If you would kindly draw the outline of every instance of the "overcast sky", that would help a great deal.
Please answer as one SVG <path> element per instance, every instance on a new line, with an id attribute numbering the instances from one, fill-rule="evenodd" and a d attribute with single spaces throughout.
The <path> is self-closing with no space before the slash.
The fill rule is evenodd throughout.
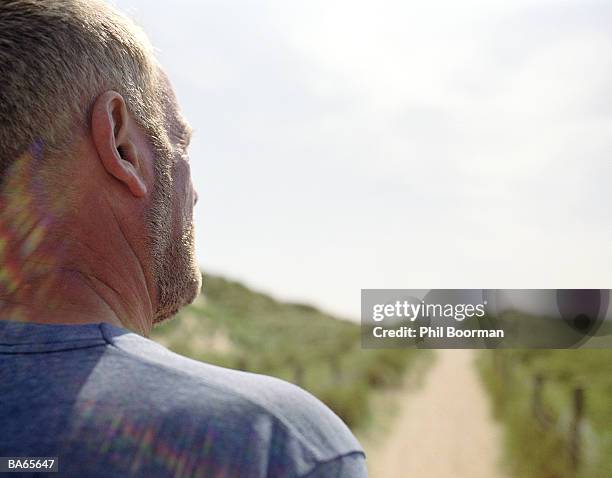
<path id="1" fill-rule="evenodd" d="M 193 180 L 200 197 L 196 212 L 198 257 L 204 268 L 245 282 L 279 298 L 309 302 L 347 317 L 358 318 L 361 288 L 513 288 L 612 287 L 612 6 L 611 2 L 522 0 L 345 1 L 172 1 L 119 0 L 115 3 L 145 28 L 173 82 L 185 114 L 195 130 L 191 152 Z"/>

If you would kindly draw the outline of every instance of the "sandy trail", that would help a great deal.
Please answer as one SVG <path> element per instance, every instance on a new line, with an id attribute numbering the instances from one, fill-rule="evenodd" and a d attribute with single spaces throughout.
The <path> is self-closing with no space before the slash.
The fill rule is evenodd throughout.
<path id="1" fill-rule="evenodd" d="M 473 361 L 476 352 L 468 350 L 438 350 L 432 368 L 426 373 L 423 387 L 404 392 L 397 406 L 401 407 L 393 420 L 389 433 L 382 443 L 365 443 L 371 478 L 499 478 L 506 477 L 499 470 L 497 464 L 500 454 L 500 432 L 490 417 L 487 399 L 479 381 Z"/>

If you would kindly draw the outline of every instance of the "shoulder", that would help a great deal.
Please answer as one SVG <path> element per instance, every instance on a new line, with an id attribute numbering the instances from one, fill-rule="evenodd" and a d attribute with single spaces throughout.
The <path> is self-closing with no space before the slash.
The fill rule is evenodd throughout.
<path id="1" fill-rule="evenodd" d="M 174 353 L 154 342 L 131 333 L 114 335 L 112 328 L 102 325 L 103 334 L 112 347 L 114 368 L 122 369 L 128 376 L 126 386 L 142 400 L 151 403 L 146 414 L 156 410 L 169 418 L 167 428 L 179 423 L 214 431 L 217 442 L 225 442 L 233 447 L 243 447 L 253 440 L 265 445 L 272 454 L 278 452 L 277 461 L 283 462 L 290 455 L 292 461 L 298 460 L 297 469 L 312 469 L 313 464 L 328 461 L 347 454 L 364 454 L 361 446 L 343 422 L 326 406 L 311 394 L 292 384 L 276 378 L 224 368 L 192 360 Z"/>

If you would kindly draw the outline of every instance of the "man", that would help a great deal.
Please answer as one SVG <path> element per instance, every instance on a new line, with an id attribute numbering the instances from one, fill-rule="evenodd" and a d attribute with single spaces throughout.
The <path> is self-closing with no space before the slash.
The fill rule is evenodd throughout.
<path id="1" fill-rule="evenodd" d="M 154 326 L 173 315 L 197 296 L 201 280 L 194 254 L 192 210 L 197 198 L 191 184 L 187 152 L 190 130 L 180 113 L 170 83 L 154 59 L 145 36 L 127 19 L 105 4 L 90 0 L 2 0 L 0 7 L 0 349 L 0 457 L 58 457 L 60 474 L 73 477 L 357 477 L 366 476 L 363 450 L 341 420 L 315 398 L 293 385 L 268 377 L 228 370 L 183 358 L 144 338 Z"/>

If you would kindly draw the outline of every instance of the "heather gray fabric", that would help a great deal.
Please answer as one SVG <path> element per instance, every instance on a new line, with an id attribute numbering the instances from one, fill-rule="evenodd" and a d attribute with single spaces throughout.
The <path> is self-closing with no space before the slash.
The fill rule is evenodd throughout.
<path id="1" fill-rule="evenodd" d="M 362 478 L 367 476 L 363 449 L 342 421 L 318 400 L 298 387 L 274 378 L 227 369 L 191 360 L 173 353 L 156 343 L 123 329 L 104 324 L 70 325 L 48 325 L 0 321 L 0 456 L 59 456 L 60 475 L 79 477 L 199 477 L 222 478 L 243 477 Z"/>

